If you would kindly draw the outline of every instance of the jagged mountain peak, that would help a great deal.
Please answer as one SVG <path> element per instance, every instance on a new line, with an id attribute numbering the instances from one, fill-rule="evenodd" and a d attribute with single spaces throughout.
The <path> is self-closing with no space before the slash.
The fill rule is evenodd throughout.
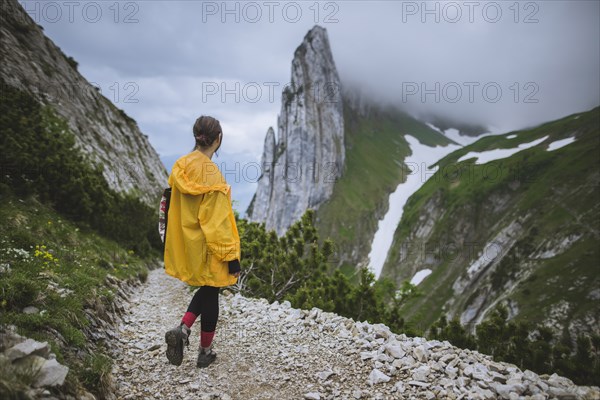
<path id="1" fill-rule="evenodd" d="M 308 209 L 317 207 L 331 195 L 336 178 L 342 174 L 345 156 L 344 137 L 343 109 L 339 78 L 325 29 L 316 25 L 305 37 L 302 43 L 295 51 L 291 69 L 291 84 L 283 90 L 281 109 L 278 119 L 277 141 L 274 147 L 273 130 L 268 130 L 262 157 L 263 173 L 258 182 L 258 188 L 246 214 L 250 220 L 265 222 L 267 230 L 274 230 L 280 235 Z"/>
<path id="2" fill-rule="evenodd" d="M 302 42 L 296 49 L 294 55 L 295 57 L 300 56 L 311 48 L 313 51 L 326 50 L 330 56 L 331 53 L 327 31 L 325 28 L 318 25 L 316 25 L 308 31 L 305 35 Z"/>

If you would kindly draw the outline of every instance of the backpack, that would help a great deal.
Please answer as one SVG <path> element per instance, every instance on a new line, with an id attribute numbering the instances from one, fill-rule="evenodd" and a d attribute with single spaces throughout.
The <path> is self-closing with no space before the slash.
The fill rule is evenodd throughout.
<path id="1" fill-rule="evenodd" d="M 160 202 L 159 212 L 159 216 L 158 229 L 161 240 L 164 244 L 166 241 L 166 237 L 168 218 L 168 213 L 170 205 L 171 193 L 171 188 L 169 187 L 164 189 Z"/>

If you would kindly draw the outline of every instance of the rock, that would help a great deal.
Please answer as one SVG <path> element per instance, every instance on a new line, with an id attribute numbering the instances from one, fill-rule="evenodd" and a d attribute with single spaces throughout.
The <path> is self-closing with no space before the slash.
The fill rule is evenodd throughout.
<path id="1" fill-rule="evenodd" d="M 455 356 L 457 355 L 450 353 L 442 356 L 439 360 L 440 362 L 447 363 L 451 360 L 457 357 Z"/>
<path id="2" fill-rule="evenodd" d="M 559 387 L 565 387 L 574 386 L 573 382 L 569 379 L 564 377 L 562 377 L 554 373 L 549 377 L 547 382 L 550 386 Z"/>
<path id="3" fill-rule="evenodd" d="M 552 386 L 548 389 L 547 393 L 551 396 L 556 398 L 560 400 L 577 400 L 578 396 L 574 393 L 572 393 L 564 389 Z"/>
<path id="4" fill-rule="evenodd" d="M 309 392 L 304 395 L 304 399 L 309 400 L 320 400 L 321 398 L 320 394 L 317 392 Z"/>
<path id="5" fill-rule="evenodd" d="M 376 360 L 382 363 L 387 363 L 391 361 L 390 357 L 383 353 L 380 353 L 376 358 Z"/>
<path id="6" fill-rule="evenodd" d="M 546 400 L 546 396 L 545 396 L 541 394 L 533 394 L 530 398 L 530 400 Z"/>
<path id="7" fill-rule="evenodd" d="M 33 354 L 44 357 L 48 355 L 50 351 L 47 342 L 39 342 L 32 339 L 27 339 L 22 342 L 15 345 L 6 351 L 6 356 L 12 361 Z"/>
<path id="8" fill-rule="evenodd" d="M 526 369 L 523 373 L 523 377 L 528 380 L 534 382 L 538 381 L 539 380 L 539 376 L 535 373 L 533 371 Z"/>
<path id="9" fill-rule="evenodd" d="M 430 367 L 426 365 L 423 365 L 414 370 L 412 376 L 413 380 L 418 381 L 427 382 L 430 371 Z"/>
<path id="10" fill-rule="evenodd" d="M 30 375 L 34 377 L 39 373 L 46 361 L 46 358 L 36 355 L 27 355 L 29 356 L 22 357 L 14 361 L 13 364 L 16 370 L 20 371 L 23 374 Z"/>
<path id="11" fill-rule="evenodd" d="M 361 390 L 354 390 L 352 393 L 353 398 L 357 399 L 361 399 L 363 394 Z"/>
<path id="12" fill-rule="evenodd" d="M 33 306 L 26 306 L 22 311 L 23 313 L 28 314 L 35 314 L 39 313 L 39 309 Z"/>
<path id="13" fill-rule="evenodd" d="M 423 388 L 429 387 L 431 385 L 428 383 L 423 382 L 419 381 L 411 380 L 407 382 L 407 383 L 412 386 L 415 386 Z"/>
<path id="14" fill-rule="evenodd" d="M 427 362 L 428 356 L 428 351 L 421 344 L 413 349 L 413 354 L 416 360 L 420 362 Z"/>
<path id="15" fill-rule="evenodd" d="M 403 382 L 399 381 L 394 385 L 394 389 L 397 393 L 401 394 L 404 393 L 406 389 L 405 388 Z"/>
<path id="16" fill-rule="evenodd" d="M 445 368 L 445 372 L 448 377 L 452 379 L 456 378 L 458 370 L 458 369 L 449 365 Z"/>
<path id="17" fill-rule="evenodd" d="M 429 391 L 425 391 L 424 394 L 425 399 L 428 400 L 433 400 L 437 397 L 436 396 L 433 392 Z"/>
<path id="18" fill-rule="evenodd" d="M 489 370 L 481 363 L 477 363 L 472 365 L 468 365 L 463 371 L 464 375 L 480 381 L 490 381 L 491 379 L 489 374 Z"/>
<path id="19" fill-rule="evenodd" d="M 396 359 L 399 359 L 405 356 L 405 352 L 399 344 L 388 344 L 385 346 L 385 350 L 387 354 Z"/>
<path id="20" fill-rule="evenodd" d="M 373 326 L 375 334 L 375 338 L 379 338 L 388 339 L 392 334 L 390 330 L 386 325 L 380 324 L 374 324 Z"/>
<path id="21" fill-rule="evenodd" d="M 387 375 L 379 370 L 375 368 L 376 369 L 373 369 L 368 378 L 368 382 L 371 386 L 375 384 L 389 382 L 391 378 Z"/>
<path id="22" fill-rule="evenodd" d="M 69 368 L 65 366 L 60 364 L 55 360 L 46 360 L 42 368 L 37 377 L 37 380 L 34 384 L 35 387 L 50 386 L 61 386 L 64 382 L 66 377 L 69 372 Z"/>
<path id="23" fill-rule="evenodd" d="M 32 386 L 38 388 L 43 387 L 60 386 L 63 384 L 69 369 L 69 368 L 60 364 L 54 359 L 48 359 L 35 355 L 30 355 L 19 359 L 15 364 L 15 366 L 23 371 L 30 371 L 34 373 L 34 380 Z"/>
<path id="24" fill-rule="evenodd" d="M 318 378 L 323 381 L 327 380 L 330 376 L 334 374 L 334 372 L 332 371 L 320 371 L 322 372 L 318 372 L 317 375 Z"/>
<path id="25" fill-rule="evenodd" d="M 511 393 L 517 394 L 517 396 L 523 393 L 524 389 L 523 385 L 519 384 L 496 384 L 491 387 L 504 399 L 509 399 Z"/>
<path id="26" fill-rule="evenodd" d="M 10 348 L 21 342 L 25 341 L 26 338 L 16 333 L 16 326 L 10 325 L 5 328 L 5 330 L 0 330 L 0 351 L 2 352 L 9 348 Z"/>
<path id="27" fill-rule="evenodd" d="M 491 362 L 487 364 L 490 370 L 495 372 L 502 373 L 506 371 L 506 367 L 496 362 Z"/>

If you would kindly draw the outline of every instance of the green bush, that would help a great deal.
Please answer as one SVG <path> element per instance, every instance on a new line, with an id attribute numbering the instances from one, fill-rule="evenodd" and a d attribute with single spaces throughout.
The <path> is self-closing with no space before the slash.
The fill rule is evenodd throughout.
<path id="1" fill-rule="evenodd" d="M 359 270 L 358 284 L 354 284 L 337 269 L 333 274 L 329 273 L 333 247 L 331 240 L 324 240 L 320 246 L 318 233 L 313 223 L 314 214 L 313 210 L 308 210 L 301 219 L 291 226 L 283 237 L 278 238 L 274 231 L 266 232 L 264 225 L 244 220 L 238 220 L 238 228 L 241 237 L 242 253 L 242 272 L 237 288 L 246 296 L 265 298 L 270 302 L 288 300 L 295 308 L 310 309 L 315 307 L 357 320 L 364 320 L 374 323 L 384 323 L 397 332 L 418 333 L 405 324 L 404 319 L 400 317 L 399 309 L 403 301 L 418 294 L 414 287 L 406 281 L 404 289 L 399 291 L 390 280 L 375 280 L 375 276 L 366 267 Z"/>
<path id="2" fill-rule="evenodd" d="M 15 271 L 7 277 L 0 280 L 0 305 L 2 310 L 15 310 L 20 311 L 22 308 L 32 304 L 35 300 L 39 292 L 39 285 L 28 276 L 25 274 Z"/>
<path id="3" fill-rule="evenodd" d="M 0 127 L 3 133 L 0 137 L 0 151 L 3 157 L 0 178 L 1 191 L 20 197 L 35 196 L 43 203 L 52 206 L 55 210 L 84 227 L 88 226 L 142 255 L 161 249 L 160 240 L 155 228 L 156 219 L 155 210 L 143 203 L 135 196 L 118 193 L 109 187 L 102 173 L 102 167 L 92 164 L 75 148 L 75 137 L 65 120 L 61 118 L 48 106 L 42 106 L 32 95 L 10 86 L 1 79 L 2 91 L 0 98 Z"/>

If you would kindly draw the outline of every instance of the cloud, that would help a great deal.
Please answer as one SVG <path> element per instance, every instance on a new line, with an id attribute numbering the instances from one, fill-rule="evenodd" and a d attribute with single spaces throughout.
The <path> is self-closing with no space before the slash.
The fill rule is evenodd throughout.
<path id="1" fill-rule="evenodd" d="M 192 148 L 191 127 L 198 115 L 213 115 L 221 120 L 225 133 L 222 159 L 232 162 L 258 163 L 266 130 L 270 126 L 276 128 L 282 87 L 289 82 L 293 52 L 311 27 L 318 23 L 327 29 L 335 61 L 343 82 L 358 82 L 378 99 L 393 102 L 416 114 L 436 113 L 469 123 L 483 123 L 500 132 L 532 125 L 594 107 L 600 103 L 600 48 L 598 44 L 600 3 L 592 1 L 472 2 L 351 1 L 345 2 L 204 2 L 197 1 L 85 2 L 79 4 L 70 20 L 63 1 L 51 2 L 63 8 L 63 17 L 51 23 L 44 13 L 44 2 L 25 1 L 27 7 L 52 40 L 77 61 L 84 76 L 100 85 L 102 92 L 137 121 L 167 165 Z M 242 179 L 232 184 L 242 210 L 248 204 L 255 184 Z M 87 3 L 95 3 L 102 11 L 102 17 L 93 23 L 82 13 Z M 253 94 L 257 86 L 264 91 L 258 99 Z M 268 95 L 274 86 L 273 99 Z"/>

